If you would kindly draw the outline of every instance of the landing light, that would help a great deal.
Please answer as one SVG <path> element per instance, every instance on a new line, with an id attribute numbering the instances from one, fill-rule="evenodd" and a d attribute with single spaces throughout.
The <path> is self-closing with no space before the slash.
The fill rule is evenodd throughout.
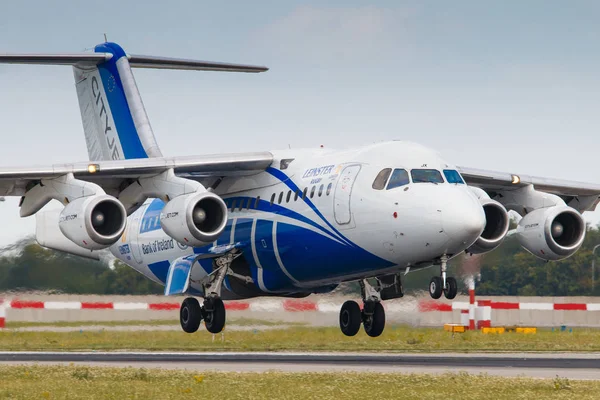
<path id="1" fill-rule="evenodd" d="M 512 175 L 512 182 L 510 183 L 515 184 L 519 184 L 521 181 L 520 177 L 517 175 Z"/>
<path id="2" fill-rule="evenodd" d="M 100 169 L 98 164 L 89 164 L 88 167 L 88 172 L 92 174 L 93 174 L 99 171 L 99 169 Z"/>

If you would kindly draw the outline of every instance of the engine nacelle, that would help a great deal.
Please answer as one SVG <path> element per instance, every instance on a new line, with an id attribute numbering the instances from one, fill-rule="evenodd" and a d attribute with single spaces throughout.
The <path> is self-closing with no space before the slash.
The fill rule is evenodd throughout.
<path id="1" fill-rule="evenodd" d="M 161 224 L 162 228 L 170 237 L 179 242 L 190 246 L 199 247 L 206 245 L 215 241 L 223 231 L 227 222 L 227 207 L 222 199 L 214 193 L 205 191 L 179 196 L 169 201 L 163 209 L 161 213 Z"/>
<path id="2" fill-rule="evenodd" d="M 567 206 L 553 206 L 555 207 L 542 208 L 534 210 L 523 217 L 518 226 L 517 231 L 517 237 L 522 247 L 541 259 L 554 261 L 566 258 L 574 254 L 581 246 L 584 240 L 586 231 L 586 224 L 579 212 L 572 208 Z"/>
<path id="3" fill-rule="evenodd" d="M 473 254 L 479 254 L 488 252 L 496 248 L 501 245 L 505 238 L 509 229 L 509 222 L 510 224 L 508 213 L 504 206 L 497 201 L 486 198 L 480 198 L 480 201 L 484 210 L 486 218 L 486 223 L 484 231 L 474 244 L 466 251 Z"/>
<path id="4" fill-rule="evenodd" d="M 59 227 L 64 236 L 76 244 L 84 248 L 92 250 L 98 250 L 106 248 L 115 243 L 122 235 L 126 227 L 127 215 L 125 208 L 116 198 L 108 195 L 95 195 L 78 198 L 65 206 L 59 216 Z"/>

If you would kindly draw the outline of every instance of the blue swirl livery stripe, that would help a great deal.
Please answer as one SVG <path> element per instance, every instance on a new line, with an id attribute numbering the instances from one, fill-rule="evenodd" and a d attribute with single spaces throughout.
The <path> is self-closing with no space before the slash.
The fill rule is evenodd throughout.
<path id="1" fill-rule="evenodd" d="M 302 222 L 319 230 L 332 238 L 334 238 L 346 246 L 350 244 L 346 241 L 342 240 L 333 233 L 309 218 L 299 213 L 277 204 L 272 204 L 268 201 L 260 199 L 258 205 L 254 207 L 256 210 L 284 216 L 297 221 Z M 244 204 L 250 197 L 239 196 L 235 197 L 224 198 L 229 207 L 232 201 L 237 203 L 241 199 Z"/>
<path id="2" fill-rule="evenodd" d="M 317 216 L 334 232 L 334 236 L 337 236 L 339 240 L 343 241 L 348 245 L 353 247 L 357 247 L 353 242 L 348 239 L 343 235 L 327 220 L 310 199 L 307 197 L 302 200 L 317 214 Z M 296 192 L 300 191 L 299 187 L 295 184 L 291 178 L 281 171 L 277 169 L 272 167 L 268 167 L 265 171 L 273 176 L 278 179 L 287 186 L 293 191 Z"/>

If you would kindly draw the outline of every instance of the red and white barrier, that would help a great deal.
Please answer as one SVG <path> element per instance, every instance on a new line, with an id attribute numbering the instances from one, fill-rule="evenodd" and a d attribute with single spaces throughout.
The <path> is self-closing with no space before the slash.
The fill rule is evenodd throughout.
<path id="1" fill-rule="evenodd" d="M 492 310 L 526 310 L 549 311 L 557 310 L 570 311 L 600 311 L 600 303 L 540 303 L 518 302 L 497 302 L 489 300 L 477 301 L 478 306 L 483 306 L 484 304 Z M 442 303 L 434 300 L 426 300 L 419 303 L 419 312 L 429 312 L 434 311 L 449 312 L 453 310 L 469 310 L 469 303 L 465 302 Z"/>
<path id="2" fill-rule="evenodd" d="M 554 310 L 571 311 L 600 311 L 600 303 L 541 303 L 519 302 L 501 302 L 489 300 L 476 300 L 471 292 L 469 302 L 463 302 L 457 301 L 450 303 L 434 300 L 422 300 L 417 303 L 419 312 L 450 312 L 454 310 L 467 310 L 469 314 L 469 320 L 474 320 L 472 310 L 483 307 L 492 310 L 529 310 L 550 311 Z M 16 299 L 4 303 L 5 308 L 20 309 L 76 310 L 84 309 L 97 310 L 154 310 L 158 311 L 177 310 L 181 307 L 179 302 L 161 302 L 153 303 L 131 302 L 89 302 L 67 301 L 40 301 L 20 300 Z M 246 310 L 266 312 L 275 311 L 302 312 L 313 312 L 338 313 L 343 301 L 280 299 L 266 299 L 251 301 L 225 301 L 225 308 L 232 311 L 242 311 Z M 384 307 L 390 312 L 400 312 L 407 311 L 413 306 L 401 302 L 384 302 Z M 475 319 L 479 320 L 476 314 Z"/>
<path id="3" fill-rule="evenodd" d="M 470 330 L 475 330 L 475 309 L 476 311 L 475 302 L 475 282 L 474 277 L 475 276 L 471 275 L 468 280 L 469 300 L 470 298 L 469 304 L 469 308 L 468 312 L 469 318 L 469 323 L 468 325 Z"/>
<path id="4" fill-rule="evenodd" d="M 6 303 L 6 308 L 19 309 L 73 310 L 79 310 L 83 309 L 96 310 L 151 310 L 160 311 L 179 310 L 181 303 L 167 302 L 151 303 L 129 302 L 81 302 L 41 301 L 13 300 Z M 341 304 L 333 304 L 330 302 L 320 302 L 297 300 L 268 300 L 255 302 L 225 301 L 225 309 L 232 311 L 242 311 L 247 310 L 264 312 L 279 311 L 298 312 L 317 311 L 324 312 L 339 311 Z"/>
<path id="5" fill-rule="evenodd" d="M 0 300 L 0 329 L 4 329 L 5 328 L 6 316 L 6 308 L 5 304 L 1 298 Z"/>

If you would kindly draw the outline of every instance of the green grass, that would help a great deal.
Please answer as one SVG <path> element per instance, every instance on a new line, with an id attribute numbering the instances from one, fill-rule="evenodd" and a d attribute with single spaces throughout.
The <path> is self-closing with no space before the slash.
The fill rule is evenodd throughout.
<path id="1" fill-rule="evenodd" d="M 414 328 L 403 326 L 399 327 L 388 327 L 380 338 L 371 338 L 362 332 L 354 337 L 346 337 L 336 328 L 296 327 L 279 330 L 226 331 L 221 342 L 221 335 L 217 335 L 213 342 L 213 336 L 203 329 L 194 334 L 188 334 L 178 331 L 106 331 L 98 330 L 67 332 L 26 332 L 0 331 L 0 350 L 166 350 L 199 351 L 352 351 L 411 352 L 562 352 L 581 352 L 600 351 L 600 330 L 586 329 L 575 329 L 573 333 L 542 331 L 535 335 L 510 334 L 496 335 L 485 335 L 477 331 L 453 335 L 438 328 Z"/>
<path id="2" fill-rule="evenodd" d="M 67 322 L 63 321 L 55 322 L 18 322 L 10 321 L 6 323 L 6 328 L 51 327 L 76 327 L 99 326 L 108 326 L 112 327 L 121 326 L 134 326 L 138 325 L 147 326 L 179 326 L 179 319 L 168 319 L 166 320 L 141 320 L 119 321 L 71 321 Z M 261 320 L 246 318 L 238 318 L 229 320 L 230 325 L 243 326 L 282 326 L 302 326 L 307 324 L 302 322 L 293 322 L 271 321 Z"/>
<path id="3" fill-rule="evenodd" d="M 436 376 L 416 374 L 329 373 L 200 373 L 151 369 L 86 367 L 78 366 L 0 366 L 0 398 L 21 399 L 132 399 L 262 399 L 266 398 L 287 399 L 366 399 L 370 398 L 443 399 L 465 398 L 474 399 L 514 399 L 518 398 L 555 399 L 596 399 L 600 389 L 600 381 L 574 381 L 558 378 L 549 380 L 493 377 L 484 375 L 450 374 Z"/>

